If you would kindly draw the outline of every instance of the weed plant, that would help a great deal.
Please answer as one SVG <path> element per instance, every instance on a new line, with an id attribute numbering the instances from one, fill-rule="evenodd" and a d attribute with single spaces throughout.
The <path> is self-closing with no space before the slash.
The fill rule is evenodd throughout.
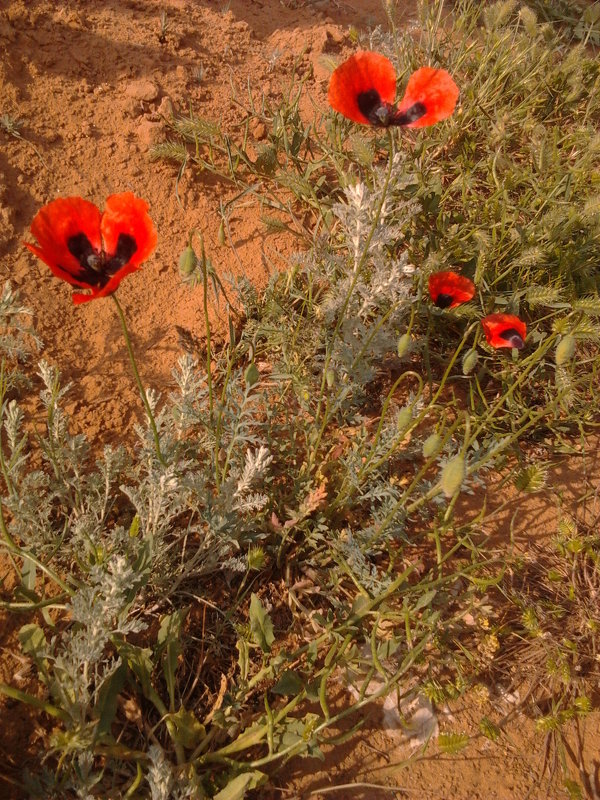
<path id="1" fill-rule="evenodd" d="M 178 159 L 180 167 L 209 169 L 236 185 L 236 199 L 221 208 L 225 241 L 232 202 L 254 196 L 271 226 L 295 230 L 304 249 L 285 272 L 274 276 L 262 298 L 243 279 L 226 291 L 199 238 L 192 236 L 180 262 L 205 321 L 205 343 L 192 343 L 174 370 L 174 392 L 164 399 L 149 391 L 134 450 L 107 448 L 94 465 L 85 437 L 71 435 L 58 368 L 41 361 L 29 380 L 37 386 L 46 421 L 45 431 L 31 436 L 19 396 L 23 360 L 33 343 L 17 297 L 6 287 L 0 307 L 3 332 L 0 530 L 8 567 L 2 606 L 24 617 L 18 640 L 37 679 L 16 679 L 0 691 L 40 712 L 47 742 L 42 768 L 24 777 L 30 796 L 65 798 L 242 798 L 263 790 L 272 772 L 295 756 L 319 757 L 334 725 L 358 710 L 364 720 L 377 698 L 396 692 L 398 701 L 422 693 L 440 699 L 461 692 L 494 671 L 495 649 L 488 628 L 467 626 L 465 619 L 482 617 L 493 591 L 523 613 L 511 644 L 518 661 L 535 618 L 540 626 L 552 617 L 542 600 L 523 600 L 523 585 L 506 581 L 506 559 L 486 550 L 477 531 L 485 511 L 467 526 L 455 518 L 455 504 L 509 458 L 517 444 L 540 433 L 554 437 L 597 419 L 598 214 L 598 64 L 512 2 L 480 10 L 478 4 L 462 1 L 442 27 L 438 6 L 424 15 L 422 39 L 374 31 L 370 43 L 410 70 L 423 62 L 443 65 L 463 86 L 461 113 L 451 122 L 415 135 L 359 133 L 331 115 L 306 125 L 297 110 L 302 85 L 293 85 L 279 108 L 251 106 L 240 130 L 227 133 L 193 115 L 170 122 L 176 138 L 154 154 Z M 494 350 L 482 340 L 479 317 L 498 309 L 527 316 L 530 333 L 521 355 Z M 433 308 L 425 291 L 430 272 L 457 267 L 474 279 L 477 301 L 450 312 Z M 214 353 L 207 311 L 212 293 L 243 307 L 243 327 L 232 316 L 228 346 Z M 541 720 L 575 707 L 586 692 L 547 680 Z M 598 645 L 583 623 L 594 613 L 584 606 L 571 640 L 587 670 Z M 584 543 L 570 579 L 597 587 L 592 546 Z M 257 118 L 268 126 L 269 139 L 256 158 L 247 154 L 250 123 Z M 334 687 L 352 674 L 359 698 L 340 708 L 331 702 Z M 537 482 L 540 468 L 525 465 L 518 478 L 524 490 Z M 573 602 L 567 585 L 552 601 L 567 615 Z M 468 742 L 457 733 L 443 739 L 441 748 L 453 753 Z"/>

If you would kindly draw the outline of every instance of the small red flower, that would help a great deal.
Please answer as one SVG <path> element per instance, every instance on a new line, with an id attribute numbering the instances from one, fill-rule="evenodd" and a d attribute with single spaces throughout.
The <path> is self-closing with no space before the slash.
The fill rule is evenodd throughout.
<path id="1" fill-rule="evenodd" d="M 404 96 L 398 107 L 395 120 L 410 119 L 407 123 L 397 120 L 394 124 L 417 128 L 432 125 L 451 116 L 455 108 L 459 94 L 459 89 L 450 74 L 444 70 L 427 67 L 422 67 L 412 74 L 409 79 Z M 423 113 L 417 113 L 422 109 Z"/>
<path id="2" fill-rule="evenodd" d="M 139 268 L 141 263 L 149 257 L 156 247 L 157 234 L 148 213 L 148 203 L 128 192 L 108 196 L 104 214 L 92 203 L 79 197 L 59 198 L 44 206 L 34 218 L 30 230 L 40 246 L 24 243 L 30 250 L 49 266 L 54 275 L 73 286 L 91 290 L 89 294 L 73 293 L 73 301 L 77 304 L 112 294 L 125 276 Z"/>
<path id="3" fill-rule="evenodd" d="M 344 62 L 334 71 L 329 85 L 328 100 L 333 109 L 350 119 L 361 124 L 387 127 L 391 126 L 420 127 L 431 125 L 452 115 L 460 92 L 453 79 L 446 71 L 427 67 L 421 68 L 410 76 L 405 95 L 397 109 L 393 103 L 396 92 L 396 75 L 392 63 L 385 57 L 377 53 L 366 51 L 359 51 Z"/>
<path id="4" fill-rule="evenodd" d="M 520 349 L 524 347 L 527 329 L 526 323 L 519 319 L 517 316 L 503 313 L 496 313 L 484 317 L 481 321 L 487 341 L 492 347 L 497 348 L 507 347 Z"/>
<path id="5" fill-rule="evenodd" d="M 475 296 L 475 286 L 471 280 L 452 271 L 445 271 L 432 274 L 429 278 L 429 290 L 430 296 L 434 304 L 440 308 L 446 309 L 456 307 L 461 304 L 469 301 Z"/>

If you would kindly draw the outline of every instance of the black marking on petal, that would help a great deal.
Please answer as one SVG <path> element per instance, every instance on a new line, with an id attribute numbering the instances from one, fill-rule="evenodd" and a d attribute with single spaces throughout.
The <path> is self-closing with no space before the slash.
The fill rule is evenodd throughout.
<path id="1" fill-rule="evenodd" d="M 382 104 L 381 98 L 379 92 L 373 88 L 367 91 L 359 93 L 357 96 L 357 104 L 360 111 L 363 115 L 365 117 L 371 121 L 371 116 Z"/>
<path id="2" fill-rule="evenodd" d="M 436 306 L 442 309 L 446 309 L 450 306 L 454 299 L 452 295 L 445 293 L 439 293 L 436 298 L 435 303 Z"/>
<path id="3" fill-rule="evenodd" d="M 108 259 L 105 266 L 105 270 L 110 276 L 128 263 L 138 248 L 136 241 L 130 234 L 120 233 L 118 239 L 115 255 Z"/>
<path id="4" fill-rule="evenodd" d="M 500 338 L 510 343 L 513 348 L 520 349 L 524 348 L 524 342 L 520 334 L 516 329 L 511 328 L 505 330 L 498 334 Z"/>
<path id="5" fill-rule="evenodd" d="M 90 259 L 97 255 L 91 243 L 86 235 L 82 232 L 70 237 L 67 241 L 67 247 L 69 251 L 79 262 L 83 269 L 89 268 L 91 264 Z"/>
<path id="6" fill-rule="evenodd" d="M 427 112 L 427 108 L 425 104 L 421 102 L 416 102 L 405 111 L 398 113 L 392 117 L 389 124 L 397 126 L 404 126 L 412 123 L 423 117 Z"/>

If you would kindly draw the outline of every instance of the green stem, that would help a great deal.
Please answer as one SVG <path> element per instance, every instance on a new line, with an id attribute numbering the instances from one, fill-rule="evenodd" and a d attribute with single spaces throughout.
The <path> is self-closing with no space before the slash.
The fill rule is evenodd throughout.
<path id="1" fill-rule="evenodd" d="M 213 416 L 214 404 L 211 365 L 211 330 L 208 309 L 208 275 L 207 264 L 203 241 L 202 240 L 201 266 L 203 278 L 203 307 L 206 335 L 206 359 L 207 381 L 209 396 L 209 408 L 211 420 Z"/>
<path id="2" fill-rule="evenodd" d="M 112 294 L 111 297 L 115 304 L 124 336 L 130 361 L 143 404 L 149 420 L 154 439 L 156 452 L 158 459 L 164 467 L 167 463 L 160 449 L 160 442 L 157 428 L 153 413 L 148 400 L 147 395 L 141 380 L 137 366 L 124 314 L 121 306 L 115 294 Z"/>
<path id="3" fill-rule="evenodd" d="M 212 365 L 211 329 L 208 306 L 208 273 L 207 260 L 202 236 L 200 234 L 201 248 L 201 252 L 200 265 L 202 273 L 203 291 L 203 309 L 206 337 L 206 366 L 210 423 L 212 426 L 214 414 L 214 393 L 213 388 Z M 220 486 L 220 473 L 219 462 L 220 436 L 217 435 L 215 442 L 214 458 L 215 470 L 215 480 L 217 491 Z M 191 234 L 190 236 L 190 247 L 191 245 Z"/>

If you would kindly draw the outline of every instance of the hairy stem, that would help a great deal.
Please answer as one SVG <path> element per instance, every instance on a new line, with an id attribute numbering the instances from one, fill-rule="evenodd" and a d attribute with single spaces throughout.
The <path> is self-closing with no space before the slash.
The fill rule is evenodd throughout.
<path id="1" fill-rule="evenodd" d="M 158 431 L 152 410 L 150 406 L 146 392 L 141 380 L 137 366 L 124 314 L 121 306 L 115 294 L 112 294 L 111 297 L 115 304 L 121 325 L 131 365 L 144 407 L 149 420 L 154 439 L 157 458 L 163 466 L 166 466 L 166 461 L 161 451 Z"/>

